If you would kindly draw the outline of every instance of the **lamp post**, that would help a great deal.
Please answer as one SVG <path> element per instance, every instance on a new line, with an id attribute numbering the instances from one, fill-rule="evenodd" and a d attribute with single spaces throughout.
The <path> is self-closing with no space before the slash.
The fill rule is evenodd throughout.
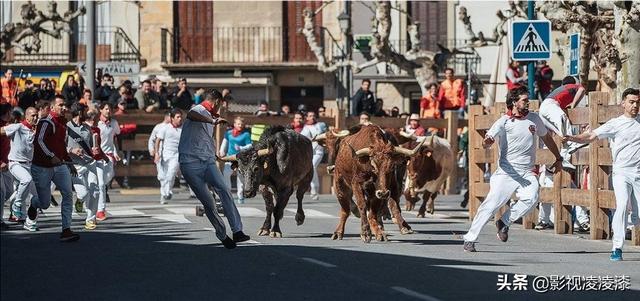
<path id="1" fill-rule="evenodd" d="M 350 51 L 349 38 L 350 29 L 351 25 L 350 22 L 349 1 L 344 1 L 342 12 L 337 17 L 340 30 L 342 34 L 341 52 L 341 60 L 343 64 L 341 68 L 341 75 L 340 77 L 342 94 L 340 100 L 340 107 L 344 109 L 344 105 L 346 104 L 347 115 L 350 115 L 351 110 L 350 95 L 350 68 L 344 64 L 344 62 L 351 59 Z"/>

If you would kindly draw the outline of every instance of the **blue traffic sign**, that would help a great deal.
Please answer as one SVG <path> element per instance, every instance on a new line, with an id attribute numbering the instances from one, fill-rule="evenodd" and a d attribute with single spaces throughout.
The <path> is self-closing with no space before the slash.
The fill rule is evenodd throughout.
<path id="1" fill-rule="evenodd" d="M 580 69 L 579 63 L 580 64 L 580 33 L 575 33 L 570 35 L 570 57 L 569 70 L 568 74 L 571 76 L 578 76 Z"/>
<path id="2" fill-rule="evenodd" d="M 547 20 L 522 20 L 522 21 L 513 21 L 511 28 L 512 59 L 516 61 L 524 61 L 547 60 L 551 59 L 551 23 Z"/>

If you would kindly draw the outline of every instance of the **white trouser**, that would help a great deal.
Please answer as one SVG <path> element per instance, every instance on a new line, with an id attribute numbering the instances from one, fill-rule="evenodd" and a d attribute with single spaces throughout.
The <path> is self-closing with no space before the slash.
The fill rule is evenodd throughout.
<path id="1" fill-rule="evenodd" d="M 78 198 L 84 202 L 86 210 L 86 221 L 95 221 L 98 204 L 99 192 L 100 192 L 97 171 L 97 162 L 96 161 L 85 165 L 75 165 L 78 173 L 77 177 L 73 177 L 72 182 Z"/>
<path id="2" fill-rule="evenodd" d="M 557 101 L 550 99 L 545 99 L 540 106 L 539 114 L 547 127 L 561 137 L 573 134 L 573 130 L 572 125 L 565 112 L 560 107 Z M 562 152 L 568 155 L 568 153 L 582 146 L 584 144 L 569 141 L 563 145 Z"/>
<path id="3" fill-rule="evenodd" d="M 13 184 L 14 178 L 8 170 L 0 172 L 0 199 L 1 203 L 0 210 L 0 218 L 3 218 L 4 206 L 5 201 L 9 199 L 13 192 Z"/>
<path id="4" fill-rule="evenodd" d="M 161 186 L 160 190 L 161 196 L 168 197 L 172 194 L 172 189 L 174 185 L 176 176 L 179 166 L 178 158 L 177 154 L 172 156 L 163 156 L 162 160 L 160 160 L 159 164 L 162 171 L 159 175 L 162 174 L 162 178 L 160 181 Z"/>
<path id="5" fill-rule="evenodd" d="M 628 205 L 630 202 L 631 212 L 631 221 L 635 226 L 640 226 L 640 220 L 638 216 L 638 211 L 640 207 L 640 176 L 638 173 L 631 171 L 622 171 L 614 170 L 613 175 L 613 187 L 616 200 L 616 208 L 612 222 L 613 240 L 612 238 L 613 245 L 612 250 L 618 249 L 622 249 L 625 238 L 625 234 L 627 223 L 626 216 L 628 213 Z"/>
<path id="6" fill-rule="evenodd" d="M 525 172 L 523 176 L 516 174 L 508 174 L 499 168 L 491 177 L 490 182 L 490 189 L 486 198 L 481 204 L 469 230 L 464 236 L 465 241 L 475 242 L 480 232 L 484 226 L 496 212 L 500 208 L 509 201 L 514 191 L 516 192 L 520 199 L 507 211 L 502 215 L 501 220 L 509 227 L 513 222 L 527 214 L 537 204 L 539 192 L 539 186 L 536 176 L 531 172 Z"/>
<path id="7" fill-rule="evenodd" d="M 163 168 L 162 167 L 162 160 L 161 160 L 156 163 L 155 162 L 157 173 L 157 178 L 161 185 L 164 178 L 164 173 L 165 173 Z"/>
<path id="8" fill-rule="evenodd" d="M 224 166 L 223 175 L 225 183 L 230 190 L 231 188 L 231 174 L 234 172 L 231 168 L 232 163 L 230 162 L 225 162 Z M 238 199 L 244 199 L 243 193 L 244 189 L 244 185 L 242 181 L 242 177 L 239 172 L 236 173 L 237 195 Z"/>
<path id="9" fill-rule="evenodd" d="M 97 163 L 97 172 L 99 192 L 98 205 L 98 211 L 104 211 L 106 206 L 106 195 L 107 193 L 106 188 L 114 176 L 114 170 L 113 165 L 114 163 L 110 160 L 102 160 Z"/>
<path id="10" fill-rule="evenodd" d="M 26 211 L 26 202 L 31 194 L 31 198 L 37 198 L 37 191 L 31 175 L 31 163 L 9 162 L 9 170 L 13 177 L 18 183 L 17 188 L 13 194 L 14 200 L 11 208 L 14 215 L 20 214 L 25 217 Z"/>
<path id="11" fill-rule="evenodd" d="M 538 222 L 544 222 L 548 224 L 553 224 L 554 218 L 554 214 L 553 205 L 550 203 L 540 203 L 539 209 Z M 540 173 L 539 182 L 541 187 L 549 188 L 553 188 L 553 174 L 546 173 L 546 166 L 541 164 L 540 168 L 541 172 Z"/>
<path id="12" fill-rule="evenodd" d="M 321 161 L 324 155 L 324 151 L 322 149 L 319 151 L 314 152 L 312 160 L 313 170 L 313 176 L 312 180 L 310 184 L 310 191 L 311 195 L 317 195 L 319 190 L 319 179 L 318 175 L 317 168 Z"/>

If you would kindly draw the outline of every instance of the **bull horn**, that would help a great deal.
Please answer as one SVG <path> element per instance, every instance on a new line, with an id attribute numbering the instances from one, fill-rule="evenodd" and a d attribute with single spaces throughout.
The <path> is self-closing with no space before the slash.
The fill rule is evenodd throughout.
<path id="1" fill-rule="evenodd" d="M 362 149 L 361 149 L 355 152 L 356 156 L 360 157 L 364 156 L 368 156 L 370 152 L 370 148 L 364 148 Z"/>
<path id="2" fill-rule="evenodd" d="M 232 162 L 237 161 L 236 155 L 228 155 L 230 156 L 221 157 L 217 157 L 218 160 L 224 162 Z"/>
<path id="3" fill-rule="evenodd" d="M 338 138 L 347 136 L 349 135 L 349 131 L 347 130 L 341 130 L 340 132 L 336 133 L 336 132 L 332 130 L 332 134 L 336 137 Z"/>
<path id="4" fill-rule="evenodd" d="M 410 134 L 404 131 L 406 130 L 402 129 L 403 130 L 399 131 L 399 134 L 403 137 L 413 140 L 417 140 L 417 138 L 414 134 Z"/>
<path id="5" fill-rule="evenodd" d="M 312 140 L 313 142 L 322 141 L 320 140 L 325 140 L 326 138 L 326 133 L 322 133 L 323 134 L 316 135 Z"/>
<path id="6" fill-rule="evenodd" d="M 271 148 L 267 148 L 265 149 L 261 149 L 257 151 L 258 158 L 259 157 L 266 156 L 272 153 L 272 152 Z"/>
<path id="7" fill-rule="evenodd" d="M 396 146 L 395 148 L 395 152 L 406 156 L 411 157 L 417 154 L 420 149 L 425 142 L 427 140 L 423 140 L 412 150 L 410 150 L 400 146 Z"/>

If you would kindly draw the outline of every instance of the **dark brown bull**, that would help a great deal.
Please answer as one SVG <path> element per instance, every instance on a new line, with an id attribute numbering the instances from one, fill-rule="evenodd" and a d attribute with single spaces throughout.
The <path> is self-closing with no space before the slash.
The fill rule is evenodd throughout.
<path id="1" fill-rule="evenodd" d="M 397 165 L 406 161 L 405 157 L 416 155 L 420 146 L 412 150 L 396 146 L 387 138 L 382 130 L 376 126 L 363 126 L 359 131 L 341 139 L 337 152 L 334 173 L 334 187 L 341 209 L 339 222 L 331 239 L 342 239 L 344 234 L 344 227 L 350 211 L 352 197 L 355 197 L 361 221 L 361 237 L 364 242 L 370 243 L 372 232 L 376 239 L 382 241 L 387 239 L 382 226 L 378 221 L 378 217 L 382 209 L 386 204 L 391 194 L 390 188 L 395 181 L 395 172 Z M 410 231 L 400 213 L 396 200 L 391 199 L 388 203 L 403 233 Z"/>
<path id="2" fill-rule="evenodd" d="M 439 191 L 447 178 L 454 170 L 453 154 L 449 142 L 442 138 L 436 136 L 422 137 L 416 137 L 412 135 L 402 134 L 405 138 L 416 140 L 409 143 L 409 146 L 428 140 L 429 142 L 424 145 L 419 154 L 411 158 L 407 167 L 407 173 L 404 188 L 404 194 L 406 201 L 406 211 L 412 211 L 419 198 L 419 194 L 422 194 L 423 202 L 418 211 L 417 217 L 425 217 L 425 212 L 432 214 L 434 213 L 434 203 Z"/>

